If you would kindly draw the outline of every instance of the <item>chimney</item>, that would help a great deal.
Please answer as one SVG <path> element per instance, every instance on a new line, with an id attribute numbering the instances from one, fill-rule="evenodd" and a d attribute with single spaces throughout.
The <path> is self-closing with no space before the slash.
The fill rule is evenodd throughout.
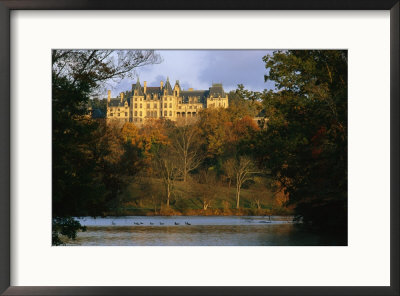
<path id="1" fill-rule="evenodd" d="M 162 90 L 163 86 L 163 81 L 161 81 L 160 83 L 160 87 Z"/>
<path id="2" fill-rule="evenodd" d="M 124 94 L 122 91 L 120 94 L 120 102 L 122 103 L 123 102 Z"/>
<path id="3" fill-rule="evenodd" d="M 108 100 L 107 98 L 108 102 L 109 103 L 110 103 L 111 97 L 111 90 L 108 90 Z"/>
<path id="4" fill-rule="evenodd" d="M 146 80 L 145 82 L 144 80 L 144 92 L 146 95 L 147 84 Z"/>

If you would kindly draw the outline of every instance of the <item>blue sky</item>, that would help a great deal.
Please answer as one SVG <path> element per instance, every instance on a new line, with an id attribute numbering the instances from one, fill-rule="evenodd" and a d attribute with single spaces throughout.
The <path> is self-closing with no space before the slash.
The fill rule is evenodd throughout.
<path id="1" fill-rule="evenodd" d="M 165 82 L 167 75 L 173 87 L 176 80 L 179 80 L 181 87 L 185 90 L 189 88 L 200 89 L 208 89 L 212 83 L 222 83 L 224 87 L 225 91 L 234 90 L 239 83 L 244 84 L 245 88 L 251 90 L 260 91 L 273 88 L 273 82 L 264 83 L 264 74 L 266 73 L 265 64 L 262 60 L 263 55 L 264 56 L 273 52 L 269 50 L 157 50 L 156 52 L 161 55 L 163 61 L 159 64 L 145 66 L 138 69 L 137 70 L 141 84 L 146 80 L 148 86 L 159 86 L 162 79 Z M 130 90 L 132 83 L 136 82 L 136 79 L 125 79 L 113 87 L 112 92 L 113 96 L 123 91 Z"/>

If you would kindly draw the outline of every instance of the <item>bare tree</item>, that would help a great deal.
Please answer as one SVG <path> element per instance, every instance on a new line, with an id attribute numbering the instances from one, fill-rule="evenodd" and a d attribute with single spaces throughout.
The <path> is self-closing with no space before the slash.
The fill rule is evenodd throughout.
<path id="1" fill-rule="evenodd" d="M 185 124 L 187 125 L 178 126 L 174 131 L 172 135 L 172 146 L 175 152 L 178 162 L 179 168 L 184 182 L 187 182 L 188 174 L 199 166 L 204 158 L 203 154 L 201 152 L 201 146 L 198 129 L 195 125 L 189 125 Z"/>
<path id="2" fill-rule="evenodd" d="M 207 210 L 210 207 L 215 196 L 215 187 L 217 184 L 217 178 L 215 172 L 206 168 L 206 169 L 201 170 L 200 174 L 199 175 L 199 183 L 204 185 L 200 188 L 200 190 L 202 199 L 203 209 L 203 210 Z"/>
<path id="3" fill-rule="evenodd" d="M 239 209 L 240 201 L 240 193 L 242 185 L 247 181 L 253 179 L 254 174 L 258 173 L 255 168 L 253 161 L 249 157 L 245 156 L 241 156 L 236 159 L 232 158 L 227 160 L 225 163 L 225 169 L 228 176 L 232 176 L 235 180 L 236 184 L 236 208 Z"/>
<path id="4" fill-rule="evenodd" d="M 252 205 L 258 209 L 256 210 L 261 210 L 263 202 L 265 202 L 268 197 L 269 197 L 270 192 L 266 186 L 265 185 L 268 181 L 264 180 L 266 179 L 262 177 L 254 177 L 253 180 L 255 182 L 252 188 L 254 192 L 254 194 L 252 194 Z"/>
<path id="5" fill-rule="evenodd" d="M 254 200 L 256 204 L 258 210 L 262 209 L 261 208 L 261 202 L 260 198 L 255 198 Z"/>
<path id="6" fill-rule="evenodd" d="M 228 194 L 230 191 L 232 181 L 235 179 L 236 172 L 235 174 L 235 169 L 236 163 L 235 159 L 231 158 L 224 163 L 224 169 L 226 177 L 228 180 Z"/>
<path id="7" fill-rule="evenodd" d="M 156 54 L 154 50 L 65 50 L 60 49 L 52 51 L 52 66 L 53 78 L 65 77 L 70 80 L 73 84 L 85 82 L 89 83 L 93 91 L 95 89 L 105 82 L 116 79 L 121 79 L 127 77 L 132 77 L 136 74 L 135 69 L 150 64 L 159 64 L 162 60 L 160 55 Z"/>
<path id="8" fill-rule="evenodd" d="M 166 194 L 166 205 L 169 209 L 171 196 L 173 192 L 175 183 L 175 179 L 177 175 L 178 171 L 176 160 L 171 154 L 171 150 L 167 147 L 160 147 L 156 153 L 154 159 L 154 163 L 156 170 L 159 174 L 163 182 Z"/>

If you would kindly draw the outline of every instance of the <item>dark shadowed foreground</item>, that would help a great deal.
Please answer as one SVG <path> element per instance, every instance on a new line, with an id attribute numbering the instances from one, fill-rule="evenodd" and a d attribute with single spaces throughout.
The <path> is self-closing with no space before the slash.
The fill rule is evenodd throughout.
<path id="1" fill-rule="evenodd" d="M 346 240 L 335 235 L 317 232 L 307 229 L 302 224 L 294 224 L 291 217 L 276 216 L 252 217 L 191 217 L 187 216 L 171 217 L 130 217 L 82 218 L 80 219 L 81 223 L 87 226 L 87 231 L 79 233 L 75 241 L 68 241 L 66 245 L 99 246 L 217 246 L 304 246 L 345 245 Z"/>

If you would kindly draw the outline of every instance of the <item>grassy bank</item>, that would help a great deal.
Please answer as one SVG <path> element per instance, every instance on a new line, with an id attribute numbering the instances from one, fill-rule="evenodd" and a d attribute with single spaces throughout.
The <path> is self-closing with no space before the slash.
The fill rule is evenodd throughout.
<path id="1" fill-rule="evenodd" d="M 262 185 L 252 184 L 241 189 L 240 200 L 240 208 L 236 210 L 236 186 L 232 186 L 217 184 L 200 184 L 196 182 L 188 182 L 176 181 L 170 201 L 170 207 L 166 208 L 166 199 L 165 190 L 161 179 L 147 178 L 130 183 L 126 191 L 122 194 L 120 204 L 114 211 L 110 211 L 107 215 L 123 215 L 146 216 L 162 215 L 163 216 L 196 215 L 209 216 L 213 215 L 230 216 L 235 215 L 239 216 L 246 215 L 288 215 L 292 214 L 292 210 L 282 205 L 271 190 Z"/>

